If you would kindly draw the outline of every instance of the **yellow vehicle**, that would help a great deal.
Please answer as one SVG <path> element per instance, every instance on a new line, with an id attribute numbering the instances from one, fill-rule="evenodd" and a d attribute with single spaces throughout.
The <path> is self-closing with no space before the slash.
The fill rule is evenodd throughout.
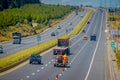
<path id="1" fill-rule="evenodd" d="M 82 38 L 84 40 L 88 40 L 88 38 L 85 34 Z"/>

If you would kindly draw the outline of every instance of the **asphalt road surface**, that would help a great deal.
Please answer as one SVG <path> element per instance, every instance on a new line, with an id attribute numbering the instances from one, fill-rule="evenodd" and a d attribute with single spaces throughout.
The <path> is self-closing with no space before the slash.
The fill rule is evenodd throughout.
<path id="1" fill-rule="evenodd" d="M 104 43 L 106 42 L 105 37 L 104 29 L 105 27 L 105 11 L 96 10 L 98 11 L 94 12 L 90 19 L 89 18 L 90 24 L 85 24 L 84 30 L 86 30 L 86 33 L 82 33 L 82 32 L 70 40 L 71 45 L 70 46 L 72 55 L 69 56 L 69 63 L 68 67 L 64 68 L 64 73 L 61 72 L 62 67 L 54 67 L 54 60 L 52 51 L 51 51 L 47 54 L 43 56 L 42 57 L 42 61 L 43 65 L 34 65 L 28 64 L 25 66 L 21 68 L 10 73 L 0 77 L 0 80 L 55 80 L 57 73 L 58 75 L 58 79 L 56 80 L 110 80 L 109 77 L 109 69 L 106 69 L 106 65 L 105 63 L 106 61 L 105 56 L 106 52 L 106 48 Z M 91 34 L 96 34 L 97 36 L 97 41 L 90 41 L 90 39 L 89 39 Z M 88 36 L 88 40 L 82 40 L 82 36 L 83 36 L 86 35 Z"/>
<path id="2" fill-rule="evenodd" d="M 79 12 L 77 16 L 74 11 L 67 19 L 66 19 L 60 23 L 59 23 L 53 27 L 46 31 L 40 34 L 41 38 L 41 42 L 40 40 L 38 43 L 36 35 L 34 36 L 33 36 L 26 38 L 22 39 L 22 43 L 20 44 L 12 44 L 12 42 L 4 43 L 3 46 L 4 53 L 2 54 L 0 54 L 0 58 L 7 56 L 14 53 L 25 49 L 36 45 L 39 43 L 41 43 L 48 40 L 52 39 L 61 35 L 66 34 L 66 29 L 70 30 L 69 31 L 73 29 L 79 22 L 81 19 L 82 21 L 82 19 L 86 13 L 87 11 L 88 13 L 88 9 L 87 9 L 83 12 Z M 51 35 L 52 31 L 53 32 L 58 32 L 58 35 L 54 36 L 56 37 L 52 36 Z M 57 29 L 58 26 L 61 26 L 61 29 Z M 82 15 L 83 15 L 83 17 L 79 17 Z M 72 25 L 69 24 L 73 23 L 72 24 Z"/>

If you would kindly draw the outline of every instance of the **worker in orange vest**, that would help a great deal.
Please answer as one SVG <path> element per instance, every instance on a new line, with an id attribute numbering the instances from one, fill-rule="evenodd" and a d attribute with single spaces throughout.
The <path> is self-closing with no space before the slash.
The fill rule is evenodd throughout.
<path id="1" fill-rule="evenodd" d="M 68 62 L 68 57 L 65 53 L 63 56 L 63 64 L 69 63 Z"/>

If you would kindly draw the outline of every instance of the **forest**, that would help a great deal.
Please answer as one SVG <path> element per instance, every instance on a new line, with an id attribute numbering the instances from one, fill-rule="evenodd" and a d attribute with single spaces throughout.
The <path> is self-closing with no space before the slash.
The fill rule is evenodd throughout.
<path id="1" fill-rule="evenodd" d="M 18 8 L 24 5 L 24 4 L 28 4 L 33 3 L 31 4 L 36 3 L 41 3 L 40 0 L 0 0 L 0 10 L 2 10 L 10 8 Z"/>
<path id="2" fill-rule="evenodd" d="M 3 40 L 0 40 L 0 41 L 9 40 L 5 38 L 11 38 L 11 32 L 16 31 L 21 31 L 22 29 L 22 32 L 26 32 L 25 34 L 23 33 L 24 36 L 31 35 L 32 32 L 34 34 L 35 31 L 33 30 L 39 30 L 43 28 L 46 28 L 49 24 L 49 27 L 52 21 L 58 21 L 56 20 L 61 19 L 65 16 L 72 11 L 76 9 L 76 7 L 75 6 L 71 6 L 67 5 L 66 6 L 62 5 L 58 5 L 42 4 L 26 4 L 24 5 L 19 8 L 5 9 L 2 11 L 0 11 L 0 38 Z M 33 28 L 32 24 L 33 22 L 37 24 L 39 24 Z"/>

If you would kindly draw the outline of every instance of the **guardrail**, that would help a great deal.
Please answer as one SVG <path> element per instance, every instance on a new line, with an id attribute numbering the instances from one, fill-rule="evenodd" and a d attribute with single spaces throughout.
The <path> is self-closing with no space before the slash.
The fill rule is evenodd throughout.
<path id="1" fill-rule="evenodd" d="M 30 55 L 35 53 L 39 53 L 38 54 L 56 45 L 57 43 L 57 38 L 54 39 L 50 40 L 49 40 L 43 43 L 32 47 L 19 52 L 17 52 L 13 54 L 11 54 L 11 55 L 0 59 L 0 72 L 2 72 L 11 68 L 19 64 L 28 59 L 29 59 Z M 62 36 L 58 37 L 61 38 L 70 38 L 72 34 L 73 35 L 77 35 L 84 26 L 85 24 L 88 20 L 92 13 L 92 11 L 89 11 L 79 24 L 75 27 L 73 31 L 72 31 L 68 34 L 66 34 Z"/>

